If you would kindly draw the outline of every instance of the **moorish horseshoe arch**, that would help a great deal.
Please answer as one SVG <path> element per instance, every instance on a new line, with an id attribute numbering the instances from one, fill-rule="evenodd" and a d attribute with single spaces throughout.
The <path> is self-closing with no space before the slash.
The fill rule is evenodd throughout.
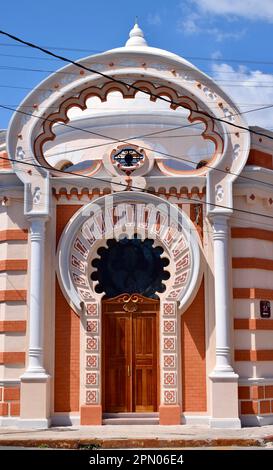
<path id="1" fill-rule="evenodd" d="M 91 280 L 92 267 L 91 262 L 100 246 L 105 246 L 107 239 L 127 235 L 130 239 L 136 233 L 143 238 L 154 238 L 155 245 L 160 245 L 164 250 L 163 256 L 168 257 L 171 264 L 167 267 L 171 277 L 165 282 L 166 290 L 158 295 L 160 299 L 160 320 L 159 335 L 160 367 L 160 400 L 162 405 L 178 405 L 180 401 L 179 392 L 179 373 L 178 334 L 179 326 L 177 317 L 193 299 L 198 288 L 202 275 L 201 251 L 195 228 L 188 216 L 177 207 L 154 195 L 137 192 L 123 192 L 101 197 L 83 207 L 74 215 L 65 228 L 59 243 L 57 255 L 57 273 L 60 286 L 68 303 L 81 318 L 82 325 L 81 340 L 81 403 L 84 408 L 86 405 L 101 406 L 101 301 L 103 294 L 98 294 L 95 290 L 96 282 Z"/>

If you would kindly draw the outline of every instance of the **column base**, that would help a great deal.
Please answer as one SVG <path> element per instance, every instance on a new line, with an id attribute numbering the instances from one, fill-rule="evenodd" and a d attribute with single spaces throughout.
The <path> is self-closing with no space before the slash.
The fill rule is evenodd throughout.
<path id="1" fill-rule="evenodd" d="M 46 429 L 50 427 L 51 426 L 51 422 L 50 418 L 46 419 L 18 419 L 16 425 L 18 428 L 27 429 Z"/>
<path id="2" fill-rule="evenodd" d="M 160 405 L 159 408 L 159 424 L 162 425 L 180 425 L 181 423 L 181 409 L 180 405 Z"/>
<path id="3" fill-rule="evenodd" d="M 102 406 L 100 405 L 82 405 L 80 408 L 80 425 L 102 425 Z"/>
<path id="4" fill-rule="evenodd" d="M 229 429 L 240 429 L 241 427 L 241 422 L 239 418 L 211 418 L 210 421 L 209 426 L 210 424 L 210 428 Z"/>
<path id="5" fill-rule="evenodd" d="M 238 389 L 238 375 L 233 372 L 220 372 L 215 369 L 209 377 L 211 382 L 211 413 L 210 426 L 216 428 L 241 428 L 241 423 L 239 416 Z"/>
<path id="6" fill-rule="evenodd" d="M 48 419 L 50 414 L 50 377 L 46 375 L 37 374 L 37 377 L 31 376 L 24 374 L 21 378 L 21 387 L 20 410 L 20 422 L 25 424 L 30 423 L 28 427 L 49 427 Z"/>

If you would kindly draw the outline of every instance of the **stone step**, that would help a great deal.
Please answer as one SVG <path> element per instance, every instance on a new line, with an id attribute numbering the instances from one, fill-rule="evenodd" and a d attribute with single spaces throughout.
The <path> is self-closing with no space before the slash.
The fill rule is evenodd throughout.
<path id="1" fill-rule="evenodd" d="M 159 418 L 159 413 L 157 412 L 140 413 L 138 412 L 119 412 L 117 413 L 103 413 L 103 417 L 104 419 L 113 418 L 137 418 L 135 419 L 142 418 Z"/>
<path id="2" fill-rule="evenodd" d="M 131 417 L 118 417 L 114 418 L 103 418 L 102 423 L 105 425 L 158 425 L 159 423 L 159 418 L 153 417 L 146 418 L 144 417 L 133 418 Z"/>

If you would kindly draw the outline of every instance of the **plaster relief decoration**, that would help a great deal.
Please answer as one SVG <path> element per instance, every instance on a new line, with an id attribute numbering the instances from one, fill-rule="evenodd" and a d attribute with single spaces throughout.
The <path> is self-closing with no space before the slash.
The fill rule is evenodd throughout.
<path id="1" fill-rule="evenodd" d="M 39 187 L 35 187 L 33 195 L 33 204 L 36 205 L 40 203 L 41 197 L 41 189 Z"/>
<path id="2" fill-rule="evenodd" d="M 222 186 L 221 185 L 217 185 L 216 188 L 216 202 L 219 203 L 223 201 L 224 195 L 224 190 Z"/>
<path id="3" fill-rule="evenodd" d="M 233 147 L 233 160 L 235 160 L 239 157 L 240 153 L 240 146 L 239 144 L 235 144 Z"/>
<path id="4" fill-rule="evenodd" d="M 24 160 L 25 156 L 25 152 L 21 146 L 18 146 L 16 150 L 16 159 L 20 160 Z"/>

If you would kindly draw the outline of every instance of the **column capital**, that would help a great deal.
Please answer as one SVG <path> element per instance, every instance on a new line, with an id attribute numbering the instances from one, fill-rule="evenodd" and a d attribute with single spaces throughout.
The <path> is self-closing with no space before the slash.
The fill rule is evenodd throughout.
<path id="1" fill-rule="evenodd" d="M 48 219 L 48 217 L 41 216 L 35 215 L 37 216 L 31 216 L 27 217 L 30 223 L 30 240 L 33 241 L 38 241 L 43 239 L 44 238 L 45 230 L 45 225 Z"/>
<path id="2" fill-rule="evenodd" d="M 211 221 L 213 225 L 213 238 L 214 240 L 219 239 L 226 238 L 229 230 L 229 223 L 230 215 L 232 214 L 211 214 L 210 217 Z"/>

